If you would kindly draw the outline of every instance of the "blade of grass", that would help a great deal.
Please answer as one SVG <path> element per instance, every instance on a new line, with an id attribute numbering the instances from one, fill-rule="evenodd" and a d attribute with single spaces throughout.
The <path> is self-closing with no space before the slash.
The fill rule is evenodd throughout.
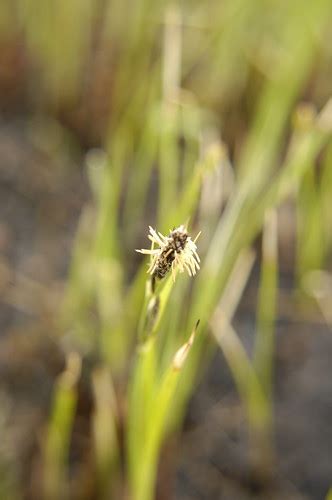
<path id="1" fill-rule="evenodd" d="M 136 475 L 131 477 L 131 487 L 132 495 L 134 500 L 152 500 L 154 497 L 154 488 L 156 477 L 158 462 L 158 456 L 162 442 L 164 438 L 168 419 L 172 411 L 173 402 L 180 374 L 193 343 L 198 325 L 198 322 L 189 339 L 176 353 L 171 364 L 162 377 L 159 382 L 155 392 L 153 404 L 150 408 L 145 424 L 145 438 L 141 445 L 139 457 L 136 459 L 140 461 L 139 469 Z"/>
<path id="2" fill-rule="evenodd" d="M 328 253 L 332 246 L 332 231 L 330 221 L 330 216 L 332 212 L 332 144 L 329 144 L 326 153 L 323 164 L 323 171 L 320 179 L 319 194 L 319 198 L 321 205 L 321 211 L 323 219 L 323 227 L 326 245 L 325 253 Z"/>
<path id="3" fill-rule="evenodd" d="M 103 499 L 116 498 L 117 485 L 115 478 L 119 478 L 119 467 L 120 453 L 117 432 L 117 420 L 118 418 L 116 406 L 114 390 L 109 369 L 104 367 L 96 369 L 92 375 L 92 384 L 94 396 L 95 406 L 92 424 L 98 489 L 98 498 Z"/>
<path id="4" fill-rule="evenodd" d="M 210 323 L 214 337 L 222 351 L 233 376 L 238 391 L 245 408 L 247 414 L 250 443 L 250 458 L 254 473 L 260 477 L 266 478 L 271 472 L 271 465 L 273 457 L 270 438 L 271 424 L 271 417 L 270 404 L 255 369 L 234 329 L 229 323 L 227 317 L 223 311 L 218 307 L 215 312 Z"/>
<path id="5" fill-rule="evenodd" d="M 69 498 L 68 483 L 66 479 L 70 440 L 75 413 L 77 400 L 77 384 L 80 376 L 81 368 L 81 358 L 75 353 L 71 353 L 67 359 L 67 365 L 66 369 L 59 377 L 56 384 L 53 400 L 53 404 L 47 431 L 44 450 L 44 463 L 43 482 L 45 498 L 52 500 Z"/>
<path id="6" fill-rule="evenodd" d="M 145 449 L 148 431 L 147 424 L 149 420 L 153 407 L 156 403 L 155 399 L 158 374 L 156 362 L 156 348 L 155 337 L 150 337 L 147 341 L 139 346 L 137 354 L 136 363 L 131 378 L 131 382 L 129 390 L 129 406 L 127 428 L 127 436 L 126 445 L 128 465 L 128 475 L 129 481 L 133 494 L 137 493 L 142 473 L 142 455 Z"/>
<path id="7" fill-rule="evenodd" d="M 259 292 L 257 316 L 257 329 L 255 341 L 254 358 L 254 366 L 261 384 L 269 401 L 272 401 L 272 381 L 274 346 L 274 325 L 276 314 L 276 309 L 278 278 L 278 264 L 277 215 L 276 211 L 272 210 L 266 214 L 265 219 L 263 235 L 261 273 Z"/>
<path id="8" fill-rule="evenodd" d="M 222 161 L 225 156 L 225 151 L 223 145 L 217 141 L 211 145 L 207 150 L 202 160 L 198 162 L 194 168 L 190 179 L 187 180 L 179 202 L 173 209 L 171 209 L 170 215 L 165 218 L 166 221 L 164 225 L 167 229 L 175 225 L 176 226 L 181 224 L 189 218 L 195 211 L 199 199 L 200 189 L 206 175 L 213 171 Z"/>
<path id="9" fill-rule="evenodd" d="M 316 176 L 314 164 L 305 174 L 297 198 L 297 245 L 296 268 L 296 273 L 299 285 L 305 273 L 322 267 L 326 245 L 323 224 L 324 221 L 322 215 L 319 194 L 316 184 Z"/>
<path id="10" fill-rule="evenodd" d="M 142 309 L 141 317 L 139 325 L 139 331 L 138 336 L 140 341 L 144 341 L 149 337 L 155 335 L 161 321 L 174 284 L 172 277 L 169 276 L 164 283 L 156 284 L 156 289 L 152 291 L 152 279 L 149 279 L 146 283 L 146 293 L 145 304 Z"/>
<path id="11" fill-rule="evenodd" d="M 181 75 L 181 53 L 182 49 L 181 28 L 181 13 L 178 7 L 174 5 L 166 8 L 165 14 L 163 68 L 163 96 L 161 129 L 159 153 L 159 198 L 158 215 L 159 227 L 162 227 L 162 223 L 164 219 L 164 214 L 168 213 L 169 208 L 175 205 L 177 197 L 177 189 L 179 178 L 179 139 L 180 121 L 179 106 L 176 101 L 179 92 Z"/>
<path id="12" fill-rule="evenodd" d="M 261 427 L 266 425 L 269 415 L 267 400 L 260 382 L 252 364 L 244 348 L 235 331 L 228 321 L 226 314 L 218 306 L 210 323 L 214 337 L 222 351 L 231 370 L 240 395 L 246 406 L 250 425 L 254 427 Z"/>

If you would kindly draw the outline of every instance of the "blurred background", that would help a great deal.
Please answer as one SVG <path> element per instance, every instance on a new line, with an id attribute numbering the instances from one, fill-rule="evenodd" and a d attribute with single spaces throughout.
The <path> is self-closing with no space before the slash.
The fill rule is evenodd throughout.
<path id="1" fill-rule="evenodd" d="M 332 331 L 332 139 L 332 43 L 332 6 L 328 0 L 221 0 L 168 2 L 145 0 L 0 0 L 0 499 L 206 499 L 332 499 Z M 193 237 L 202 230 L 198 243 L 203 269 L 194 279 L 179 275 L 173 288 L 162 296 L 156 346 L 157 366 L 146 373 L 137 399 L 140 356 L 137 334 L 144 309 L 147 261 L 134 248 L 148 248 L 148 225 L 158 228 L 163 234 L 186 222 Z M 160 379 L 199 318 L 201 322 L 187 373 L 181 374 L 176 402 L 169 402 L 153 460 L 141 458 L 144 439 L 161 418 L 147 403 L 163 390 L 148 384 Z M 151 491 L 147 489 L 146 469 L 153 475 Z M 163 405 L 155 398 L 157 411 Z"/>

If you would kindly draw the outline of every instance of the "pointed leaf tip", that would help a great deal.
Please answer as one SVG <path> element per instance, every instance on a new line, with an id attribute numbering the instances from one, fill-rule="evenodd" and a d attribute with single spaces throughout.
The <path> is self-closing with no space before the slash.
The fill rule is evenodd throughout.
<path id="1" fill-rule="evenodd" d="M 181 346 L 175 354 L 173 360 L 173 366 L 174 370 L 178 371 L 181 370 L 187 358 L 189 352 L 194 342 L 196 334 L 197 328 L 200 322 L 200 320 L 198 320 L 187 342 Z"/>

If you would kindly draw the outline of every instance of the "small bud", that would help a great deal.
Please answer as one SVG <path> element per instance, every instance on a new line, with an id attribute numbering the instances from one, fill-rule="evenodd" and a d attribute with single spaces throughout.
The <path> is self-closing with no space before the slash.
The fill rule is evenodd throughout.
<path id="1" fill-rule="evenodd" d="M 189 352 L 193 344 L 198 326 L 199 324 L 199 320 L 198 320 L 194 329 L 187 342 L 179 348 L 175 355 L 173 359 L 173 367 L 175 371 L 177 371 L 181 370 L 187 358 Z"/>

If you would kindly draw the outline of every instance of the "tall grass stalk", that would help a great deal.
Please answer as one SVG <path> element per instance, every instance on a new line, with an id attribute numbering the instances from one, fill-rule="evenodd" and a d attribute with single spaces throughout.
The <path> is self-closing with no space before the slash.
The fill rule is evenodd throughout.
<path id="1" fill-rule="evenodd" d="M 131 495 L 134 500 L 153 500 L 154 492 L 160 450 L 167 431 L 167 424 L 171 416 L 175 396 L 180 374 L 195 338 L 197 324 L 188 341 L 179 348 L 175 354 L 172 361 L 164 373 L 160 374 L 157 364 L 156 353 L 156 341 L 155 337 L 150 338 L 139 348 L 137 364 L 132 379 L 129 403 L 128 442 L 129 477 L 131 488 Z"/>

